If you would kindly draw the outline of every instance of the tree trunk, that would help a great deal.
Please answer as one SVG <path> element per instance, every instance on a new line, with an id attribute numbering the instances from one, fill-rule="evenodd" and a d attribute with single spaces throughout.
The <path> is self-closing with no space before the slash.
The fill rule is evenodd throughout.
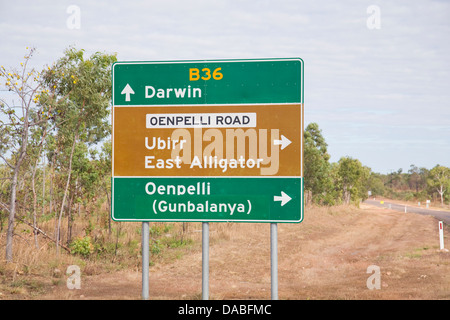
<path id="1" fill-rule="evenodd" d="M 348 205 L 349 203 L 350 205 L 351 194 L 346 185 L 344 185 L 343 188 L 343 196 L 344 204 Z"/>
<path id="2" fill-rule="evenodd" d="M 108 191 L 106 190 L 107 199 L 108 207 L 108 214 L 109 218 L 108 225 L 108 233 L 111 234 L 111 227 L 112 229 L 111 223 L 112 219 L 111 214 L 111 201 L 110 196 Z"/>
<path id="3" fill-rule="evenodd" d="M 444 199 L 443 195 L 445 191 L 443 188 L 442 184 L 440 187 L 440 189 L 437 189 L 441 199 L 441 207 L 443 207 L 444 203 L 443 204 Z"/>
<path id="4" fill-rule="evenodd" d="M 304 202 L 305 206 L 311 205 L 312 203 L 312 191 L 310 190 L 305 190 L 304 195 Z"/>
<path id="5" fill-rule="evenodd" d="M 6 262 L 13 262 L 13 243 L 14 225 L 16 205 L 16 194 L 17 182 L 19 170 L 17 163 L 15 168 L 14 173 L 11 184 L 11 193 L 9 213 L 6 246 Z"/>
<path id="6" fill-rule="evenodd" d="M 11 191 L 10 204 L 7 234 L 6 247 L 6 252 L 5 256 L 7 262 L 13 262 L 13 243 L 14 227 L 16 208 L 16 196 L 18 177 L 20 169 L 20 166 L 23 160 L 25 153 L 19 157 L 19 161 L 16 164 L 11 184 Z"/>
<path id="7" fill-rule="evenodd" d="M 38 242 L 37 217 L 37 195 L 35 185 L 35 181 L 37 168 L 42 150 L 43 144 L 46 134 L 46 130 L 44 130 L 41 140 L 39 149 L 38 153 L 36 157 L 36 161 L 34 166 L 32 169 L 32 178 L 31 183 L 32 187 L 33 199 L 33 225 L 35 244 L 35 246 L 38 250 L 39 246 Z"/>
<path id="8" fill-rule="evenodd" d="M 18 159 L 14 167 L 14 172 L 11 183 L 10 209 L 9 214 L 7 234 L 5 256 L 7 263 L 13 262 L 13 244 L 14 226 L 16 210 L 16 196 L 18 177 L 21 165 L 25 157 L 27 148 L 28 136 L 28 123 L 29 122 L 25 121 L 23 131 L 22 140 L 22 144 L 20 150 Z M 28 117 L 28 115 L 25 116 Z"/>
<path id="9" fill-rule="evenodd" d="M 105 185 L 103 185 L 105 193 L 107 197 L 107 203 L 109 215 L 108 228 L 108 234 L 111 235 L 111 219 L 112 221 L 111 214 L 111 202 L 110 195 L 107 188 L 106 183 L 103 184 Z"/>
<path id="10" fill-rule="evenodd" d="M 39 247 L 38 240 L 37 234 L 38 236 L 37 227 L 37 221 L 36 217 L 37 213 L 37 196 L 35 186 L 35 181 L 36 165 L 33 169 L 32 178 L 31 185 L 32 183 L 33 203 L 33 225 L 34 229 L 33 229 L 35 244 L 36 249 L 40 248 Z"/>
<path id="11" fill-rule="evenodd" d="M 42 192 L 42 214 L 44 217 L 45 213 L 45 183 L 46 170 L 45 157 L 45 153 L 43 156 L 43 174 L 42 183 L 43 187 Z"/>
<path id="12" fill-rule="evenodd" d="M 67 245 L 70 245 L 71 240 L 72 236 L 73 215 L 72 212 L 73 200 L 76 194 L 76 192 L 77 191 L 73 192 L 70 198 L 68 209 L 68 224 L 67 229 L 68 227 Z M 76 183 L 75 190 L 77 189 L 78 182 L 78 178 L 77 177 Z"/>
<path id="13" fill-rule="evenodd" d="M 58 222 L 57 232 L 56 241 L 57 239 L 56 246 L 56 250 L 58 256 L 60 251 L 59 247 L 60 237 L 61 220 L 67 196 L 68 190 L 70 183 L 71 174 L 72 162 L 74 151 L 76 143 L 78 136 L 77 134 L 78 128 L 75 134 L 73 143 L 69 160 L 68 176 L 67 179 L 64 193 L 59 215 Z"/>

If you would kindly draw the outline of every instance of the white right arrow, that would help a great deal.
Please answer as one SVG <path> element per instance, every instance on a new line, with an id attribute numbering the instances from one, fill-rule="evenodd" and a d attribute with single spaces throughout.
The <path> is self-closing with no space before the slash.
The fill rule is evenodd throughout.
<path id="1" fill-rule="evenodd" d="M 290 144 L 291 144 L 291 141 L 283 135 L 281 135 L 281 140 L 274 140 L 274 145 L 281 145 L 281 150 L 282 150 Z"/>
<path id="2" fill-rule="evenodd" d="M 283 206 L 293 198 L 290 197 L 282 191 L 281 192 L 281 196 L 274 196 L 274 201 L 281 201 L 281 206 Z"/>
<path id="3" fill-rule="evenodd" d="M 135 94 L 135 93 L 132 88 L 131 88 L 129 84 L 127 84 L 122 91 L 121 94 L 125 94 L 125 101 L 130 101 L 130 94 Z"/>

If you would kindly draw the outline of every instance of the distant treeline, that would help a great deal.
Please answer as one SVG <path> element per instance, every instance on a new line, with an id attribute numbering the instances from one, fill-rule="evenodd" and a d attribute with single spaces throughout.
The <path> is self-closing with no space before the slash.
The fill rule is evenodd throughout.
<path id="1" fill-rule="evenodd" d="M 417 167 L 413 163 L 405 174 L 400 168 L 398 171 L 387 174 L 376 173 L 356 159 L 349 157 L 343 157 L 336 163 L 329 163 L 330 156 L 327 151 L 327 145 L 317 123 L 310 123 L 304 133 L 304 184 L 307 203 L 326 205 L 357 203 L 368 198 L 369 194 L 373 196 L 383 196 L 394 199 L 423 201 L 428 200 L 440 201 L 441 206 L 450 201 L 450 168 L 438 165 L 430 169 Z"/>

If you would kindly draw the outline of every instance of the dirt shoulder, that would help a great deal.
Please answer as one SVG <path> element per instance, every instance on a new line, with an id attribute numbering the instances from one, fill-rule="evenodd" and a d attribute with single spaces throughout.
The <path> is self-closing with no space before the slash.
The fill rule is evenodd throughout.
<path id="1" fill-rule="evenodd" d="M 306 208 L 304 221 L 299 224 L 278 224 L 279 270 L 279 299 L 450 299 L 450 253 L 439 251 L 438 227 L 435 218 L 411 213 L 406 214 L 362 204 L 360 209 L 352 207 Z M 268 224 L 237 224 L 215 223 L 210 225 L 210 299 L 270 299 L 270 228 Z M 193 246 L 178 258 L 150 267 L 150 299 L 201 299 L 201 247 Z M 37 299 L 140 299 L 141 289 L 141 270 L 127 270 L 118 272 L 88 276 L 82 275 L 80 290 L 68 290 L 65 285 L 54 286 L 51 291 L 35 297 Z M 380 267 L 381 289 L 368 290 L 367 279 L 374 273 L 367 273 L 367 268 L 372 265 Z M 445 228 L 445 246 L 449 248 L 450 230 Z M 198 241 L 201 234 L 196 229 Z"/>

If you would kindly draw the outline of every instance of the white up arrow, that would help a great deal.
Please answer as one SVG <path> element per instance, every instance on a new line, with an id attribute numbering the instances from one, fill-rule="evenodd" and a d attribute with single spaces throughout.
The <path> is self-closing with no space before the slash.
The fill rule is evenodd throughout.
<path id="1" fill-rule="evenodd" d="M 125 94 L 125 101 L 130 101 L 130 94 L 135 94 L 135 93 L 132 88 L 131 88 L 129 84 L 127 84 L 122 91 L 121 94 Z"/>
<path id="2" fill-rule="evenodd" d="M 281 206 L 283 206 L 293 198 L 290 197 L 282 191 L 281 192 L 281 196 L 274 196 L 274 201 L 281 201 Z"/>
<path id="3" fill-rule="evenodd" d="M 290 144 L 291 144 L 291 141 L 283 135 L 281 135 L 281 140 L 274 140 L 274 145 L 281 145 L 281 150 L 282 150 Z"/>

